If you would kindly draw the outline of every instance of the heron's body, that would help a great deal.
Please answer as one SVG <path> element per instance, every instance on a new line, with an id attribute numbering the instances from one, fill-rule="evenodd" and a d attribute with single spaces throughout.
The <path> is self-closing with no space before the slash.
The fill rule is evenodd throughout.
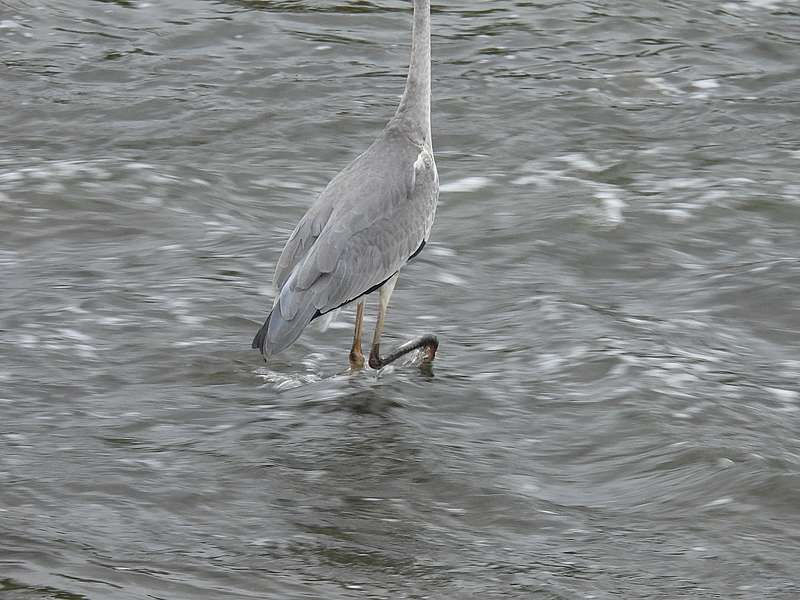
<path id="1" fill-rule="evenodd" d="M 439 186 L 430 134 L 430 0 L 414 0 L 414 23 L 411 60 L 406 88 L 396 114 L 371 146 L 333 178 L 295 228 L 279 258 L 273 279 L 277 294 L 272 311 L 253 341 L 253 346 L 268 355 L 281 352 L 293 343 L 313 319 L 378 289 L 382 290 L 379 323 L 381 329 L 383 314 L 398 272 L 424 245 L 429 237 L 434 218 Z M 360 303 L 357 330 L 360 339 L 360 318 L 364 309 Z M 372 345 L 376 352 L 380 331 Z"/>

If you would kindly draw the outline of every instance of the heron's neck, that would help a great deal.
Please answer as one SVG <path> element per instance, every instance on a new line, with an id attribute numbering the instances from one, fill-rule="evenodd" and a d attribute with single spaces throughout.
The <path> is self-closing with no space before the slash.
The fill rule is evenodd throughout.
<path id="1" fill-rule="evenodd" d="M 430 0 L 414 0 L 414 14 L 411 55 L 406 86 L 398 109 L 395 118 L 402 121 L 411 128 L 412 136 L 431 146 L 430 102 L 431 90 L 431 79 Z"/>

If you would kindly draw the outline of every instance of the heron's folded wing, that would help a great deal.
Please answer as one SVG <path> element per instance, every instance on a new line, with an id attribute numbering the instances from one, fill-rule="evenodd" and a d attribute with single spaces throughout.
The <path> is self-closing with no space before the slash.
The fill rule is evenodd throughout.
<path id="1" fill-rule="evenodd" d="M 298 262 L 304 258 L 323 230 L 329 219 L 333 209 L 333 204 L 323 192 L 318 199 L 309 209 L 299 222 L 286 244 L 277 262 L 273 280 L 274 287 L 278 292 L 282 289 Z"/>
<path id="2" fill-rule="evenodd" d="M 290 319 L 302 303 L 312 302 L 316 309 L 323 314 L 357 298 L 394 275 L 425 242 L 432 226 L 438 194 L 438 178 L 431 154 L 423 152 L 415 162 L 409 161 L 404 185 L 390 186 L 388 181 L 376 191 L 383 194 L 379 202 L 363 202 L 358 212 L 339 214 L 339 205 L 328 225 L 304 260 L 298 265 L 291 284 L 294 292 L 282 300 L 283 311 Z"/>
<path id="3" fill-rule="evenodd" d="M 338 231 L 369 220 L 372 215 L 368 214 L 371 203 L 365 202 L 364 198 L 374 197 L 384 182 L 375 179 L 374 175 L 382 166 L 374 164 L 380 161 L 380 152 L 375 149 L 384 140 L 379 140 L 365 152 L 361 154 L 331 180 L 298 223 L 286 244 L 277 263 L 273 280 L 274 288 L 280 292 L 292 274 L 310 253 L 323 231 L 333 229 Z M 398 182 L 394 181 L 389 187 L 397 187 Z"/>

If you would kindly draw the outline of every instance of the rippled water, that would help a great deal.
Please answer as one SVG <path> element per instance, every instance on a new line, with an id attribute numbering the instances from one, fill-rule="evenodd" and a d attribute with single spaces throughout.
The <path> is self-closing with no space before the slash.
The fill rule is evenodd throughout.
<path id="1" fill-rule="evenodd" d="M 271 301 L 271 272 L 288 233 L 326 181 L 369 143 L 393 112 L 404 82 L 410 25 L 407 1 L 45 2 L 14 0 L 0 3 L 0 594 L 7 599 L 387 598 L 798 598 L 800 542 L 800 178 L 799 103 L 800 5 L 795 1 L 667 2 L 534 2 L 449 0 L 434 3 L 434 140 L 443 190 L 432 242 L 400 278 L 387 321 L 387 345 L 427 331 L 438 333 L 442 346 L 431 377 L 410 364 L 346 376 L 352 309 L 325 333 L 312 326 L 290 350 L 267 365 L 248 346 Z"/>

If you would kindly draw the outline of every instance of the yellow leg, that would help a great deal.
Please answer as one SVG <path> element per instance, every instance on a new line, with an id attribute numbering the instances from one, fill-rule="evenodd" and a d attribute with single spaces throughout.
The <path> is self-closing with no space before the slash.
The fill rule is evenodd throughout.
<path id="1" fill-rule="evenodd" d="M 364 302 L 363 300 L 357 303 L 353 344 L 350 351 L 349 358 L 351 370 L 357 370 L 363 368 L 364 364 L 364 357 L 361 346 L 362 327 L 364 312 Z"/>
<path id="2" fill-rule="evenodd" d="M 376 369 L 383 365 L 380 355 L 380 339 L 383 330 L 385 315 L 388 307 L 389 301 L 395 286 L 398 277 L 396 273 L 392 278 L 387 281 L 379 290 L 379 310 L 374 334 L 369 359 L 369 366 Z"/>

